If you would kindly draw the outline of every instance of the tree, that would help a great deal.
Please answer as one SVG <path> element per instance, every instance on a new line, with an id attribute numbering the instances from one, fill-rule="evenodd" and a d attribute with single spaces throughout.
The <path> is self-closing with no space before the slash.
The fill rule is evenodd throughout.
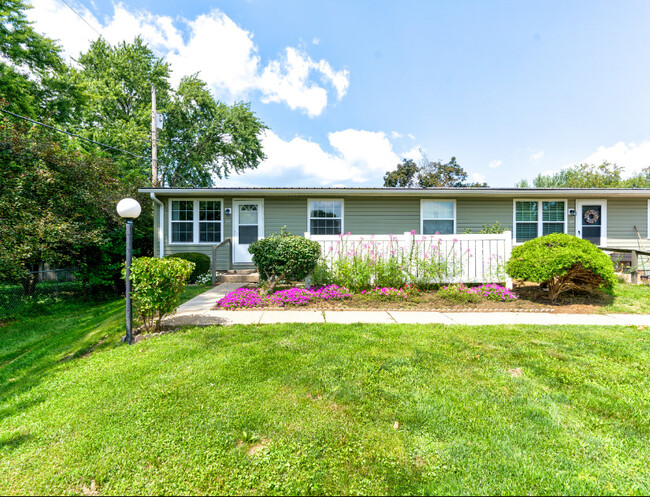
<path id="1" fill-rule="evenodd" d="M 6 102 L 5 108 L 10 111 L 33 118 L 47 117 L 58 123 L 68 123 L 76 120 L 86 98 L 80 84 L 77 72 L 65 64 L 60 55 L 60 48 L 54 41 L 41 35 L 35 31 L 24 13 L 29 7 L 21 0 L 3 0 L 0 7 L 0 99 Z"/>
<path id="2" fill-rule="evenodd" d="M 92 98 L 81 127 L 86 136 L 144 157 L 151 156 L 151 85 L 156 86 L 157 110 L 166 116 L 158 147 L 159 167 L 163 184 L 169 186 L 210 187 L 214 178 L 226 177 L 233 172 L 241 172 L 248 168 L 255 168 L 264 157 L 259 136 L 267 128 L 252 112 L 248 104 L 239 103 L 229 106 L 214 99 L 205 83 L 195 75 L 183 77 L 176 91 L 171 86 L 169 65 L 161 59 L 138 37 L 131 43 L 122 43 L 115 47 L 100 39 L 93 43 L 88 51 L 80 57 L 81 73 L 87 84 Z M 150 161 L 130 158 L 121 154 L 111 153 L 113 160 L 118 161 L 122 175 L 133 177 L 145 185 L 150 180 Z"/>
<path id="3" fill-rule="evenodd" d="M 39 269 L 41 263 L 75 265 L 83 260 L 89 250 L 100 247 L 105 243 L 108 229 L 118 223 L 114 207 L 121 190 L 110 162 L 61 144 L 52 136 L 52 132 L 41 127 L 29 127 L 23 123 L 15 125 L 3 118 L 0 122 L 0 175 L 2 179 L 0 190 L 0 272 L 3 276 L 22 280 L 27 294 L 32 294 L 34 280 L 28 273 Z"/>
<path id="4" fill-rule="evenodd" d="M 416 176 L 419 170 L 419 166 L 411 159 L 403 159 L 402 163 L 398 164 L 396 170 L 388 172 L 384 175 L 384 187 L 393 187 L 410 188 L 416 186 Z"/>
<path id="5" fill-rule="evenodd" d="M 532 184 L 534 188 L 610 188 L 641 187 L 650 187 L 650 167 L 643 169 L 639 174 L 627 179 L 622 178 L 624 168 L 613 163 L 605 161 L 601 165 L 587 164 L 575 165 L 555 173 L 545 175 L 541 174 L 534 178 Z M 515 184 L 515 188 L 530 188 L 530 183 L 524 179 Z"/>
<path id="6" fill-rule="evenodd" d="M 239 103 L 229 106 L 213 98 L 205 82 L 194 75 L 182 79 L 177 90 L 173 92 L 171 100 L 166 109 L 165 125 L 160 135 L 161 183 L 170 186 L 184 186 L 207 187 L 213 185 L 213 177 L 223 178 L 234 172 L 241 172 L 248 168 L 255 168 L 265 157 L 258 137 L 267 127 L 257 119 L 247 103 Z"/>
<path id="7" fill-rule="evenodd" d="M 388 172 L 384 175 L 384 187 L 401 187 L 405 188 L 416 187 L 428 188 L 433 187 L 487 187 L 487 183 L 467 183 L 467 172 L 456 162 L 456 158 L 452 157 L 448 163 L 443 163 L 439 160 L 435 162 L 429 159 L 426 154 L 420 151 L 422 157 L 418 165 L 412 159 L 405 159 L 398 165 L 396 170 Z"/>

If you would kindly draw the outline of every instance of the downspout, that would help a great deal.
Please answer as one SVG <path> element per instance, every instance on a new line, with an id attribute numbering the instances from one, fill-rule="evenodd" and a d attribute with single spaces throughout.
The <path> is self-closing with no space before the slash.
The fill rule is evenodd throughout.
<path id="1" fill-rule="evenodd" d="M 159 210 L 160 214 L 159 219 L 159 257 L 162 258 L 164 257 L 164 203 L 159 200 L 156 196 L 154 192 L 150 192 L 150 196 L 155 203 L 159 205 Z"/>

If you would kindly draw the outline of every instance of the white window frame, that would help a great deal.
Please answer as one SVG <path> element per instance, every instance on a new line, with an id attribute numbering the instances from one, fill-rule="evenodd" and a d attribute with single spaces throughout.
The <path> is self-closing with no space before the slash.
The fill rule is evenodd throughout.
<path id="1" fill-rule="evenodd" d="M 169 233 L 168 238 L 169 245 L 198 245 L 211 246 L 223 242 L 224 238 L 224 202 L 223 198 L 210 198 L 204 197 L 202 198 L 170 198 L 168 201 L 168 229 Z M 221 242 L 199 242 L 199 201 L 216 201 L 220 202 L 220 238 Z M 172 242 L 172 201 L 193 201 L 193 231 L 192 242 Z"/>
<path id="2" fill-rule="evenodd" d="M 561 198 L 518 198 L 513 200 L 513 245 L 520 245 L 526 242 L 517 242 L 517 231 L 516 208 L 516 202 L 538 202 L 537 234 L 536 238 L 543 236 L 543 227 L 544 223 L 543 218 L 543 202 L 564 202 L 565 207 L 564 210 L 564 217 L 563 222 L 564 226 L 563 233 L 568 233 L 568 200 Z M 558 221 L 554 221 L 551 223 L 556 223 Z"/>
<path id="3" fill-rule="evenodd" d="M 341 218 L 340 216 L 341 226 L 341 234 L 345 234 L 344 223 L 344 213 L 345 205 L 344 199 L 340 198 L 307 198 L 307 230 L 306 232 L 312 235 L 311 230 L 311 219 L 338 219 L 340 218 L 312 218 L 311 213 L 311 202 L 319 201 L 332 202 L 341 202 Z M 317 236 L 323 236 L 321 235 L 314 235 Z"/>
<path id="4" fill-rule="evenodd" d="M 456 199 L 448 199 L 429 198 L 425 199 L 420 199 L 420 234 L 424 234 L 423 226 L 425 220 L 449 221 L 449 220 L 453 221 L 453 234 L 457 234 L 458 227 L 457 224 L 457 204 Z M 429 218 L 425 219 L 423 211 L 425 201 L 426 202 L 453 202 L 453 218 L 441 218 L 437 219 Z"/>
<path id="5" fill-rule="evenodd" d="M 648 204 L 647 213 L 647 239 L 650 239 L 650 199 L 648 199 L 647 204 Z"/>

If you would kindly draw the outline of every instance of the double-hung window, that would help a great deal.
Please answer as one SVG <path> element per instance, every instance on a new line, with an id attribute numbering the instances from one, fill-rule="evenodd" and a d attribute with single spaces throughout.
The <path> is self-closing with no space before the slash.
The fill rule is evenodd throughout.
<path id="1" fill-rule="evenodd" d="M 221 240 L 221 201 L 215 200 L 198 201 L 199 207 L 199 216 L 198 220 L 199 228 L 199 243 L 219 243 Z"/>
<path id="2" fill-rule="evenodd" d="M 454 234 L 456 230 L 456 208 L 454 200 L 421 200 L 421 234 Z"/>
<path id="3" fill-rule="evenodd" d="M 567 222 L 566 217 L 567 211 L 566 207 L 567 203 L 563 200 L 553 200 L 549 201 L 535 200 L 524 200 L 515 202 L 514 224 L 515 228 L 515 239 L 516 243 L 522 243 L 540 236 L 555 233 L 566 233 L 567 229 Z"/>
<path id="4" fill-rule="evenodd" d="M 194 208 L 194 202 L 191 200 L 173 200 L 171 203 L 171 243 L 193 243 Z"/>
<path id="5" fill-rule="evenodd" d="M 343 200 L 309 200 L 308 204 L 309 224 L 309 233 L 317 235 L 322 235 L 341 234 L 343 231 Z"/>
<path id="6" fill-rule="evenodd" d="M 170 200 L 170 237 L 171 243 L 185 243 L 189 244 L 200 243 L 219 243 L 222 238 L 222 200 Z"/>

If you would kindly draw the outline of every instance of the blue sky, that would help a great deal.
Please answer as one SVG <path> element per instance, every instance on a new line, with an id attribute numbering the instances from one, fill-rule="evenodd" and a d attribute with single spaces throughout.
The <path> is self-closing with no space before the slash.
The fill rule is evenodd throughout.
<path id="1" fill-rule="evenodd" d="M 268 159 L 259 169 L 220 183 L 239 186 L 381 186 L 383 174 L 404 157 L 417 158 L 420 148 L 431 158 L 446 161 L 453 155 L 474 179 L 487 181 L 490 186 L 512 186 L 517 180 L 577 163 L 609 160 L 627 168 L 628 175 L 650 165 L 650 1 L 429 1 L 395 2 L 367 1 L 233 1 L 215 2 L 66 0 L 113 44 L 140 34 L 158 54 L 168 59 L 176 77 L 196 71 L 210 84 L 217 97 L 225 101 L 246 100 L 271 130 L 263 140 Z M 39 30 L 58 40 L 72 57 L 98 36 L 60 0 L 32 0 L 34 8 L 29 14 Z"/>

